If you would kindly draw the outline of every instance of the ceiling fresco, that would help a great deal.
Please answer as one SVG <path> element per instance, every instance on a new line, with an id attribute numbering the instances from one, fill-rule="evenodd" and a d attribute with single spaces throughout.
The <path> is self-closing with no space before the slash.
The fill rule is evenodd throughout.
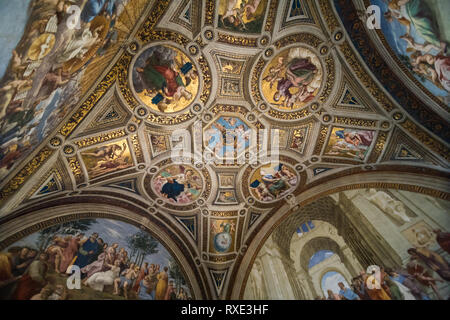
<path id="1" fill-rule="evenodd" d="M 144 233 L 158 243 L 159 251 L 140 261 L 168 266 L 167 286 L 172 279 L 178 293 L 182 287 L 186 298 L 211 299 L 244 298 L 244 287 L 257 252 L 284 217 L 325 196 L 354 189 L 400 189 L 448 200 L 448 59 L 446 45 L 449 23 L 435 12 L 446 9 L 409 0 L 406 11 L 413 16 L 389 19 L 386 13 L 405 14 L 398 1 L 356 0 L 348 5 L 342 0 L 299 1 L 257 0 L 183 0 L 45 0 L 8 2 L 11 13 L 20 13 L 10 38 L 0 34 L 2 61 L 0 89 L 0 246 L 2 252 L 25 247 L 41 250 L 37 234 L 51 228 L 54 241 L 70 242 L 77 234 L 72 230 L 53 227 L 62 223 L 82 224 L 85 218 L 96 220 L 83 229 L 86 237 L 95 232 L 109 245 L 120 241 L 119 247 L 126 247 L 123 233 Z M 360 18 L 362 9 L 373 3 L 382 7 L 381 30 L 368 30 Z M 52 261 L 65 253 L 49 250 Z M 416 26 L 427 17 L 438 23 Z M 329 277 L 343 276 L 349 282 L 346 274 L 338 270 Z M 155 299 L 154 293 L 142 292 L 142 296 Z M 178 270 L 183 280 L 169 274 Z M 105 298 L 92 290 L 91 294 Z"/>
<path id="2" fill-rule="evenodd" d="M 446 67 L 449 64 L 447 54 L 447 47 L 450 42 L 448 31 L 450 28 L 448 21 L 444 14 L 450 10 L 448 3 L 441 1 L 409 1 L 403 5 L 395 1 L 388 3 L 377 0 L 370 3 L 380 7 L 382 12 L 381 29 L 385 39 L 400 60 L 413 74 L 416 79 L 419 80 L 424 87 L 441 100 L 448 106 L 449 102 L 449 79 Z"/>

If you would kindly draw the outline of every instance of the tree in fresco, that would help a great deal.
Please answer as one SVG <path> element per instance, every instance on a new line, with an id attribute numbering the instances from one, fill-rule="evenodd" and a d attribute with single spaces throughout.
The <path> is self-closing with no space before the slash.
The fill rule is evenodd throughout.
<path id="1" fill-rule="evenodd" d="M 60 234 L 63 235 L 75 235 L 81 232 L 84 232 L 89 230 L 92 224 L 97 223 L 96 219 L 82 219 L 84 220 L 79 220 L 66 222 L 61 224 L 50 227 L 39 232 L 38 240 L 39 250 L 45 250 L 50 243 L 54 235 Z"/>
<path id="2" fill-rule="evenodd" d="M 169 276 L 175 280 L 175 286 L 177 290 L 178 291 L 182 285 L 186 285 L 185 279 L 183 274 L 178 264 L 173 257 L 170 257 L 169 262 Z"/>
<path id="3" fill-rule="evenodd" d="M 140 267 L 146 256 L 149 255 L 158 253 L 159 251 L 157 247 L 158 245 L 158 241 L 145 231 L 140 231 L 130 236 L 126 239 L 128 245 L 131 250 L 130 260 L 134 259 L 134 263 Z"/>

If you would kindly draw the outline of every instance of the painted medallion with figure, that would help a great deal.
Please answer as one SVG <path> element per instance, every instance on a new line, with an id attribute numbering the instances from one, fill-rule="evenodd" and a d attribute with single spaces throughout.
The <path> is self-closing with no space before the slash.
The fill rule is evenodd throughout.
<path id="1" fill-rule="evenodd" d="M 140 100 L 154 110 L 165 113 L 169 113 L 181 111 L 191 104 L 198 92 L 199 88 L 198 72 L 190 59 L 179 49 L 166 45 L 156 45 L 145 49 L 138 57 L 133 67 L 132 78 L 132 84 Z"/>

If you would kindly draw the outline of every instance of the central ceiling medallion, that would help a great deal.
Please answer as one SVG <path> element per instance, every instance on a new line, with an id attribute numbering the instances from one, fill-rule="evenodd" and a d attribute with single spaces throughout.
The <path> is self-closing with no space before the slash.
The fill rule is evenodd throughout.
<path id="1" fill-rule="evenodd" d="M 164 113 L 172 113 L 181 111 L 188 107 L 194 100 L 199 90 L 199 82 L 197 69 L 187 55 L 177 48 L 167 45 L 154 45 L 141 52 L 133 65 L 132 74 L 132 81 L 133 87 L 140 101 L 154 110 Z"/>
<path id="2" fill-rule="evenodd" d="M 232 116 L 220 116 L 205 129 L 204 134 L 204 140 L 205 148 L 214 154 L 217 159 L 236 159 L 244 153 L 249 148 L 250 128 L 243 120 L 238 117 Z"/>
<path id="3" fill-rule="evenodd" d="M 266 67 L 263 73 L 261 86 L 265 99 L 277 109 L 285 111 L 295 110 L 301 108 L 310 102 L 318 94 L 323 78 L 323 73 L 320 61 L 316 54 L 308 49 L 301 47 L 294 47 L 283 51 L 274 57 Z"/>

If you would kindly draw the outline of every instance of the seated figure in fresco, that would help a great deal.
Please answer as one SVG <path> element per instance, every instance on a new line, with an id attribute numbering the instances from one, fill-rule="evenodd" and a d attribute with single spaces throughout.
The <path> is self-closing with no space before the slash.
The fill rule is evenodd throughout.
<path id="1" fill-rule="evenodd" d="M 102 272 L 98 272 L 89 277 L 85 284 L 91 288 L 97 291 L 103 292 L 105 286 L 112 285 L 114 284 L 114 280 L 118 278 L 120 274 L 120 260 L 116 260 L 113 265 L 109 265 L 110 269 L 106 271 Z"/>
<path id="2" fill-rule="evenodd" d="M 275 174 L 271 174 L 262 169 L 261 170 L 262 181 L 266 184 L 267 188 L 272 195 L 277 198 L 278 197 L 292 186 L 296 184 L 297 181 L 296 176 L 291 173 L 283 164 L 278 164 Z"/>
<path id="3" fill-rule="evenodd" d="M 415 279 L 422 287 L 427 288 L 431 288 L 433 291 L 437 299 L 442 300 L 442 297 L 439 292 L 436 283 L 438 281 L 443 282 L 442 280 L 434 278 L 432 274 L 432 269 L 414 253 L 416 249 L 412 248 L 407 251 L 411 254 L 410 260 L 407 264 L 406 267 L 408 274 L 415 278 Z"/>
<path id="4" fill-rule="evenodd" d="M 143 300 L 153 300 L 154 298 L 151 293 L 155 289 L 151 290 L 152 286 L 152 284 L 149 276 L 147 275 L 140 281 L 138 289 L 138 297 Z"/>
<path id="5" fill-rule="evenodd" d="M 35 257 L 37 251 L 33 250 L 28 249 L 30 248 L 25 247 L 20 250 L 18 254 L 14 255 L 12 259 L 12 274 L 15 276 L 20 276 L 24 274 L 29 266 L 33 261 Z"/>
<path id="6" fill-rule="evenodd" d="M 433 231 L 436 235 L 436 240 L 441 248 L 448 253 L 450 253 L 450 233 L 448 232 L 444 232 L 439 229 L 434 229 Z"/>
<path id="7" fill-rule="evenodd" d="M 39 259 L 33 261 L 28 268 L 23 276 L 18 280 L 17 285 L 15 291 L 12 296 L 12 300 L 28 300 L 36 294 L 38 294 L 41 290 L 47 283 L 46 276 L 48 269 L 48 263 L 47 265 L 48 256 L 46 253 L 42 253 L 39 255 Z"/>
<path id="8" fill-rule="evenodd" d="M 137 278 L 139 270 L 139 266 L 138 266 L 133 263 L 132 263 L 129 268 L 121 272 L 120 277 L 116 278 L 114 281 L 114 293 L 115 295 L 119 295 L 119 289 L 123 289 L 123 294 L 125 298 L 128 298 L 128 290 L 132 287 L 133 283 L 133 281 Z"/>
<path id="9" fill-rule="evenodd" d="M 112 267 L 109 266 L 113 265 L 114 262 L 116 258 L 116 250 L 119 244 L 115 243 L 113 245 L 109 247 L 103 252 L 98 256 L 97 260 L 88 265 L 81 269 L 81 273 L 87 274 L 87 278 L 83 281 L 87 281 L 88 278 L 97 272 L 106 271 Z"/>
<path id="10" fill-rule="evenodd" d="M 360 274 L 364 284 L 364 289 L 367 293 L 371 300 L 391 300 L 390 296 L 388 294 L 374 275 L 369 275 L 365 272 L 363 270 Z"/>

